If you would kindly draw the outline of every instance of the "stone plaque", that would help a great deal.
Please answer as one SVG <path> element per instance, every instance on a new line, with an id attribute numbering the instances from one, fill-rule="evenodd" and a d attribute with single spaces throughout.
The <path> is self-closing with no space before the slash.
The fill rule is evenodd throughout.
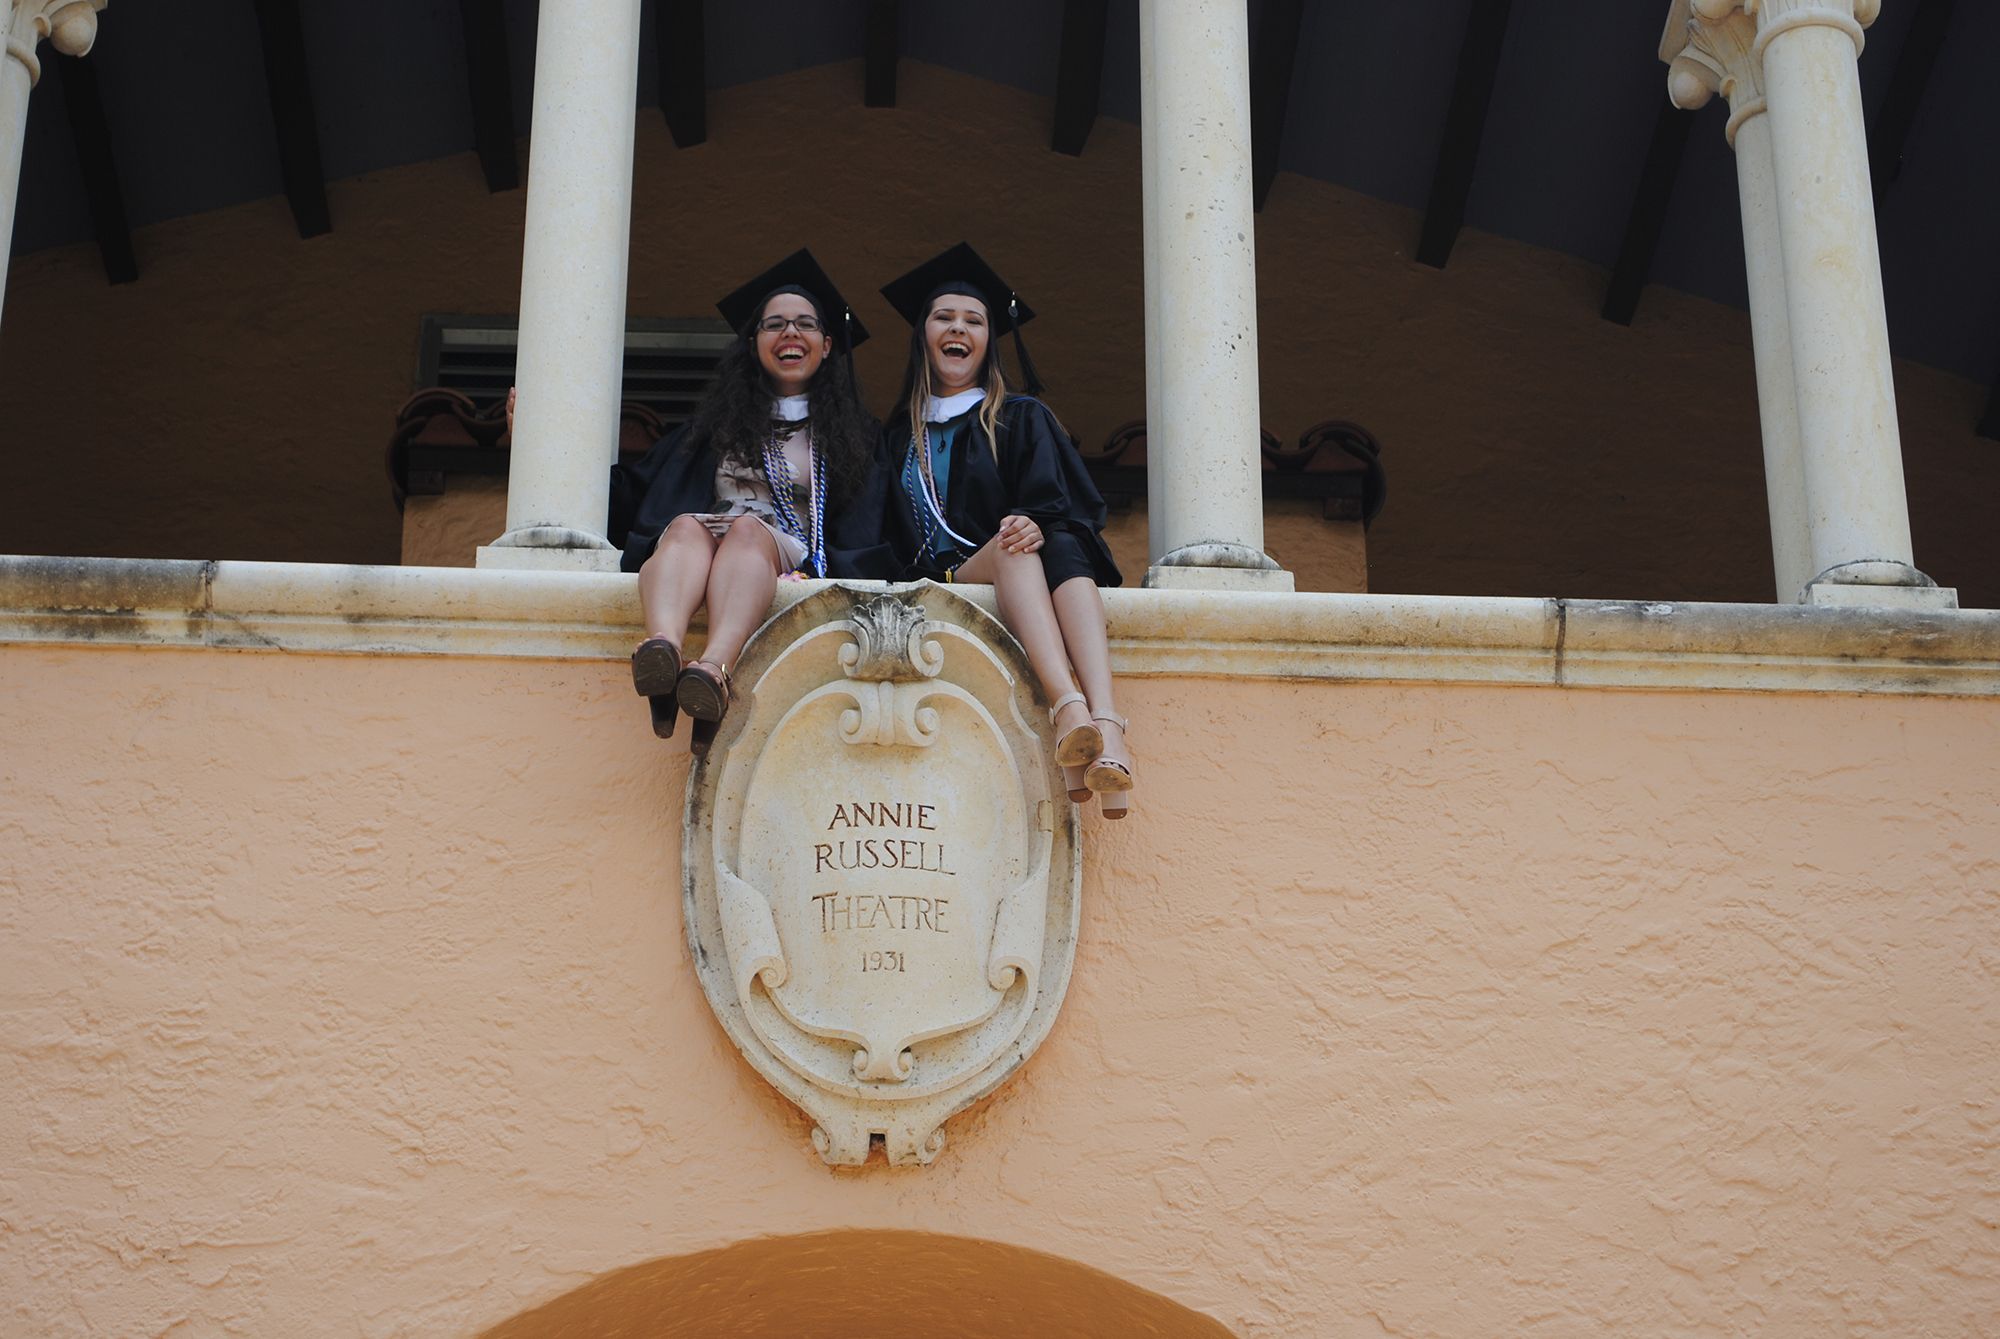
<path id="1" fill-rule="evenodd" d="M 829 1163 L 862 1164 L 879 1135 L 892 1164 L 929 1164 L 940 1152 L 945 1119 L 996 1088 L 1045 1038 L 1068 985 L 1077 926 L 1080 861 L 1077 820 L 1048 745 L 1045 711 L 1021 648 L 994 618 L 945 587 L 926 582 L 873 590 L 831 585 L 776 616 L 751 640 L 735 673 L 737 698 L 706 760 L 696 763 L 688 789 L 684 853 L 686 921 L 693 961 L 710 1002 L 731 1039 L 759 1072 L 816 1121 L 813 1144 Z"/>

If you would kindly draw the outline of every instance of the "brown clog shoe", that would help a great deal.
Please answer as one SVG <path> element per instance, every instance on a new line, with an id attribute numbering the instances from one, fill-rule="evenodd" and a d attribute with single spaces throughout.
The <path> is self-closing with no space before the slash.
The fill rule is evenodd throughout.
<path id="1" fill-rule="evenodd" d="M 680 671 L 677 682 L 677 696 L 680 709 L 696 720 L 715 722 L 723 718 L 731 699 L 731 681 L 727 666 L 696 660 L 688 664 Z"/>

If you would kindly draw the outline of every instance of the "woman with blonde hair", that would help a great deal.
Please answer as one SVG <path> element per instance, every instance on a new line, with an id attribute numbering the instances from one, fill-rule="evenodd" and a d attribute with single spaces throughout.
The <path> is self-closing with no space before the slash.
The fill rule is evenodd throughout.
<path id="1" fill-rule="evenodd" d="M 884 428 L 885 464 L 900 483 L 885 509 L 885 529 L 908 575 L 955 583 L 993 584 L 1002 619 L 1021 642 L 1051 703 L 1057 751 L 1073 801 L 1097 796 L 1106 819 L 1125 816 L 1135 773 L 1125 741 L 1127 721 L 1116 712 L 1100 585 L 1120 585 L 1121 577 L 1102 536 L 1106 508 L 1063 426 L 1035 395 L 1041 390 L 1019 330 L 1034 315 L 971 247 L 961 243 L 884 287 L 882 293 L 913 328 L 904 388 Z M 995 338 L 1012 332 L 1028 395 L 1010 395 Z"/>

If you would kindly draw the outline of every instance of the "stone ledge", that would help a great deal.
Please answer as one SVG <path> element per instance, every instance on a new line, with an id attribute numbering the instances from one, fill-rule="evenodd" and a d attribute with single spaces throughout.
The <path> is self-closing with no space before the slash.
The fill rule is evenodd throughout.
<path id="1" fill-rule="evenodd" d="M 1118 589 L 1105 592 L 1115 669 L 1125 675 L 1478 683 L 1580 687 L 2000 696 L 2000 610 L 1894 611 L 1767 605 Z M 635 577 L 616 573 L 0 556 L 0 645 L 102 645 L 259 650 L 318 654 L 427 655 L 622 660 L 637 637 Z M 809 582 L 781 585 L 774 613 L 820 587 Z M 990 611 L 990 588 L 962 592 Z"/>

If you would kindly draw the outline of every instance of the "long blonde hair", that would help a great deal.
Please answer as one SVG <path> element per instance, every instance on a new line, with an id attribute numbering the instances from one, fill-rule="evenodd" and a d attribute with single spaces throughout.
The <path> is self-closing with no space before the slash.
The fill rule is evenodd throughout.
<path id="1" fill-rule="evenodd" d="M 935 300 L 926 306 L 924 320 L 913 327 L 910 354 L 903 391 L 903 399 L 913 442 L 922 442 L 928 410 L 934 397 L 928 342 L 925 332 Z M 992 332 L 989 313 L 988 345 L 983 362 L 981 385 L 985 395 L 978 412 L 980 423 L 988 438 L 989 448 L 998 460 L 998 422 L 1009 392 L 996 340 Z"/>

